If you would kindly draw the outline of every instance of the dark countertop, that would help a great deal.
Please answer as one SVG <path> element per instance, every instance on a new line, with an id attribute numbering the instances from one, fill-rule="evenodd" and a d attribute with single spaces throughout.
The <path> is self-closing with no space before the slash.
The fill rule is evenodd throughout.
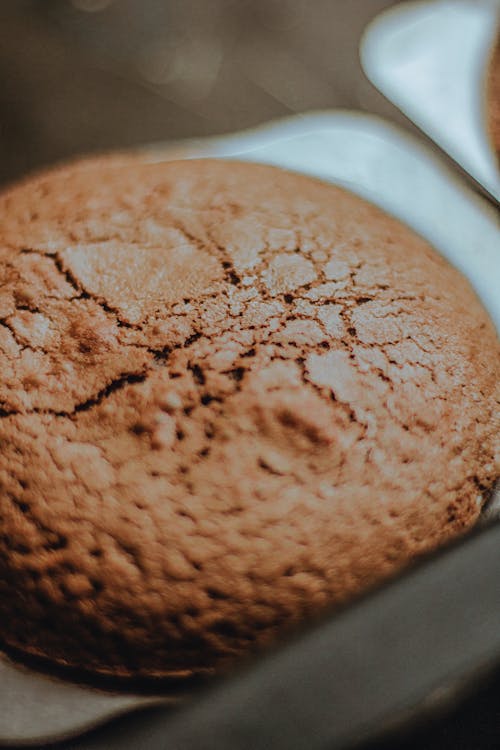
<path id="1" fill-rule="evenodd" d="M 338 107 L 374 110 L 397 117 L 396 111 L 373 89 L 361 71 L 358 58 L 358 40 L 368 20 L 393 2 L 386 0 L 146 0 L 3 0 L 0 4 L 0 182 L 17 177 L 34 168 L 75 154 L 129 146 L 151 141 L 210 135 L 234 131 L 300 111 Z M 100 12 L 83 12 L 79 7 L 104 7 Z"/>

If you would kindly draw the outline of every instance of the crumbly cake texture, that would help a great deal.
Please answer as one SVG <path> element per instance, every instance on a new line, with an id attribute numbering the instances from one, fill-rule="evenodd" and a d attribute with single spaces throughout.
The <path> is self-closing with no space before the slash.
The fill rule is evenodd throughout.
<path id="1" fill-rule="evenodd" d="M 408 228 L 343 189 L 267 166 L 208 160 L 145 164 L 134 160 L 104 159 L 62 168 L 11 188 L 0 199 L 0 641 L 58 663 L 109 675 L 168 677 L 198 675 L 227 668 L 237 658 L 277 640 L 287 629 L 351 598 L 472 525 L 497 474 L 499 345 L 494 329 L 465 279 Z"/>

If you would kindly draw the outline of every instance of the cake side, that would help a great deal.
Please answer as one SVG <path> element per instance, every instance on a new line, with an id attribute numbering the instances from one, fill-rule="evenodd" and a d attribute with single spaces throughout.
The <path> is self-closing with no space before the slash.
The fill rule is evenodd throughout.
<path id="1" fill-rule="evenodd" d="M 487 74 L 487 85 L 486 89 L 487 103 L 487 126 L 490 140 L 498 161 L 500 164 L 500 36 L 497 40 L 492 53 Z"/>

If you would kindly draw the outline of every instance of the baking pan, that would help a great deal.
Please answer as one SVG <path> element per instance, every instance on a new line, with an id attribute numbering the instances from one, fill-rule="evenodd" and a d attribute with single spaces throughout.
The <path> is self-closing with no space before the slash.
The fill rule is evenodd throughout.
<path id="1" fill-rule="evenodd" d="M 498 523 L 439 555 L 410 573 L 315 628 L 193 702 L 189 708 L 173 716 L 157 710 L 114 727 L 110 731 L 64 744 L 64 750 L 116 750 L 125 746 L 145 750 L 327 750 L 354 748 L 420 716 L 439 710 L 500 665 L 500 527 Z M 476 743 L 460 746 L 475 749 Z M 403 741 L 394 747 L 406 747 Z"/>

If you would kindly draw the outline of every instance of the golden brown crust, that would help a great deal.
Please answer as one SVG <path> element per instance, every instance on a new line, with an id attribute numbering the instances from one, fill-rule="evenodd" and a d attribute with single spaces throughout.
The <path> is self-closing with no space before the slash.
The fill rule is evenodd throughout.
<path id="1" fill-rule="evenodd" d="M 121 675 L 198 674 L 223 667 L 241 655 L 272 641 L 290 626 L 344 601 L 473 525 L 482 499 L 497 475 L 499 340 L 467 282 L 416 235 L 381 211 L 336 187 L 269 167 L 210 160 L 146 165 L 101 161 L 44 174 L 0 196 L 0 638 L 16 648 L 91 671 Z"/>

